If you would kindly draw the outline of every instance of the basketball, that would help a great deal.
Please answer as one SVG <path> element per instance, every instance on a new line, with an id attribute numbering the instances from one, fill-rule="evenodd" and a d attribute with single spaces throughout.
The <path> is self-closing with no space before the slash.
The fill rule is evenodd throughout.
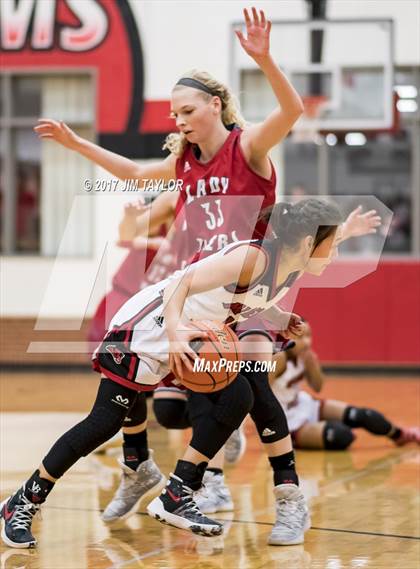
<path id="1" fill-rule="evenodd" d="M 208 332 L 209 340 L 204 340 L 199 339 L 190 341 L 190 345 L 199 357 L 196 364 L 198 369 L 192 372 L 183 366 L 183 377 L 179 379 L 185 387 L 193 391 L 199 392 L 210 393 L 218 391 L 224 388 L 237 378 L 239 368 L 238 365 L 241 357 L 238 351 L 239 340 L 234 332 L 226 325 L 221 322 L 207 320 L 207 321 L 194 322 L 190 323 L 199 330 Z"/>

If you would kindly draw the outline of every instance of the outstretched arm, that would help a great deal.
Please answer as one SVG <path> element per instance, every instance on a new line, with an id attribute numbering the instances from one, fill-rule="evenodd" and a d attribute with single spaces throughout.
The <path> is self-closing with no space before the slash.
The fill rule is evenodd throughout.
<path id="1" fill-rule="evenodd" d="M 135 237 L 152 235 L 165 223 L 170 223 L 173 219 L 175 212 L 175 208 L 178 197 L 178 193 L 164 191 L 149 205 L 143 205 L 141 201 L 134 202 L 126 204 L 123 218 L 119 226 L 119 238 L 120 242 L 131 242 Z"/>
<path id="2" fill-rule="evenodd" d="M 124 205 L 124 211 L 123 216 L 119 224 L 118 233 L 119 231 L 119 238 L 118 245 L 124 247 L 129 245 L 136 234 L 137 222 L 138 217 L 146 214 L 150 210 L 150 206 L 145 205 L 143 200 L 140 199 L 133 202 L 130 202 Z M 142 235 L 146 235 L 145 231 Z"/>
<path id="3" fill-rule="evenodd" d="M 294 339 L 301 336 L 304 329 L 304 325 L 299 315 L 284 311 L 279 306 L 275 305 L 260 314 L 263 319 L 271 322 L 276 325 L 278 331 L 285 339 Z"/>
<path id="4" fill-rule="evenodd" d="M 381 217 L 377 214 L 376 210 L 370 210 L 362 214 L 363 209 L 361 205 L 360 205 L 352 211 L 342 225 L 342 231 L 338 242 L 341 242 L 352 237 L 362 236 L 369 234 L 373 234 L 377 232 L 377 228 L 381 225 Z"/>
<path id="5" fill-rule="evenodd" d="M 271 27 L 271 22 L 266 20 L 264 12 L 260 9 L 259 16 L 256 9 L 252 7 L 252 19 L 246 9 L 244 10 L 247 38 L 237 29 L 236 34 L 243 48 L 249 56 L 253 58 L 269 82 L 279 105 L 263 122 L 247 128 L 244 132 L 244 150 L 248 150 L 251 161 L 257 161 L 266 156 L 270 149 L 282 141 L 286 136 L 303 111 L 303 105 L 302 100 L 285 75 L 278 67 L 270 54 L 269 39 Z"/>
<path id="6" fill-rule="evenodd" d="M 50 119 L 39 119 L 38 124 L 34 129 L 40 139 L 52 140 L 62 145 L 67 148 L 76 152 L 103 168 L 114 176 L 122 180 L 133 179 L 142 181 L 146 179 L 151 180 L 162 180 L 167 181 L 176 177 L 175 168 L 176 157 L 172 154 L 163 160 L 144 165 L 139 165 L 133 161 L 103 148 L 79 136 L 67 125 L 62 121 L 58 121 Z"/>
<path id="7" fill-rule="evenodd" d="M 136 231 L 135 235 L 145 235 L 157 230 L 162 225 L 165 223 L 169 225 L 173 220 L 175 216 L 175 210 L 177 201 L 179 197 L 178 192 L 171 192 L 165 191 L 160 194 L 152 203 L 144 213 L 136 218 Z"/>

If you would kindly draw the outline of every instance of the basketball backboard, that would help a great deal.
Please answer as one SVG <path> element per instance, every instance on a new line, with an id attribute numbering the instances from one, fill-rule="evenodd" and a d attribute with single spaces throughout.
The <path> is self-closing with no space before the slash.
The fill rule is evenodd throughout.
<path id="1" fill-rule="evenodd" d="M 320 130 L 391 129 L 393 122 L 393 24 L 391 20 L 321 20 L 317 21 L 293 21 L 273 22 L 271 36 L 271 52 L 279 66 L 283 69 L 302 97 L 308 110 L 293 128 L 298 131 L 310 128 Z M 238 41 L 232 46 L 232 78 L 235 88 L 240 92 L 243 111 L 248 120 L 260 120 L 275 106 L 275 100 L 268 83 L 260 71 L 255 69 L 255 64 L 242 49 Z M 241 28 L 240 23 L 234 28 Z"/>

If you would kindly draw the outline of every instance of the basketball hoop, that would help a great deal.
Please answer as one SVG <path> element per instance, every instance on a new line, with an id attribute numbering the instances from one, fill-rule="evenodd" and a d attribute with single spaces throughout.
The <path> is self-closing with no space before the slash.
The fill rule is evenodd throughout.
<path id="1" fill-rule="evenodd" d="M 322 141 L 317 124 L 323 110 L 328 102 L 328 98 L 323 95 L 311 95 L 307 96 L 302 96 L 304 107 L 303 115 L 299 120 L 292 132 L 292 140 L 296 143 L 310 143 L 321 144 Z"/>

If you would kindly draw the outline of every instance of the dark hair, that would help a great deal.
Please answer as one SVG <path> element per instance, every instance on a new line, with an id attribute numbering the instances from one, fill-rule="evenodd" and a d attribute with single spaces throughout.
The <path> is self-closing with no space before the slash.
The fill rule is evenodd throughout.
<path id="1" fill-rule="evenodd" d="M 314 237 L 314 249 L 324 240 L 336 231 L 337 227 L 342 221 L 342 217 L 340 211 L 334 204 L 321 200 L 311 198 L 304 199 L 295 204 L 280 202 L 270 207 L 265 209 L 261 212 L 260 219 L 268 223 L 276 238 L 280 241 L 281 245 L 292 248 L 296 247 L 303 238 L 309 235 Z"/>

